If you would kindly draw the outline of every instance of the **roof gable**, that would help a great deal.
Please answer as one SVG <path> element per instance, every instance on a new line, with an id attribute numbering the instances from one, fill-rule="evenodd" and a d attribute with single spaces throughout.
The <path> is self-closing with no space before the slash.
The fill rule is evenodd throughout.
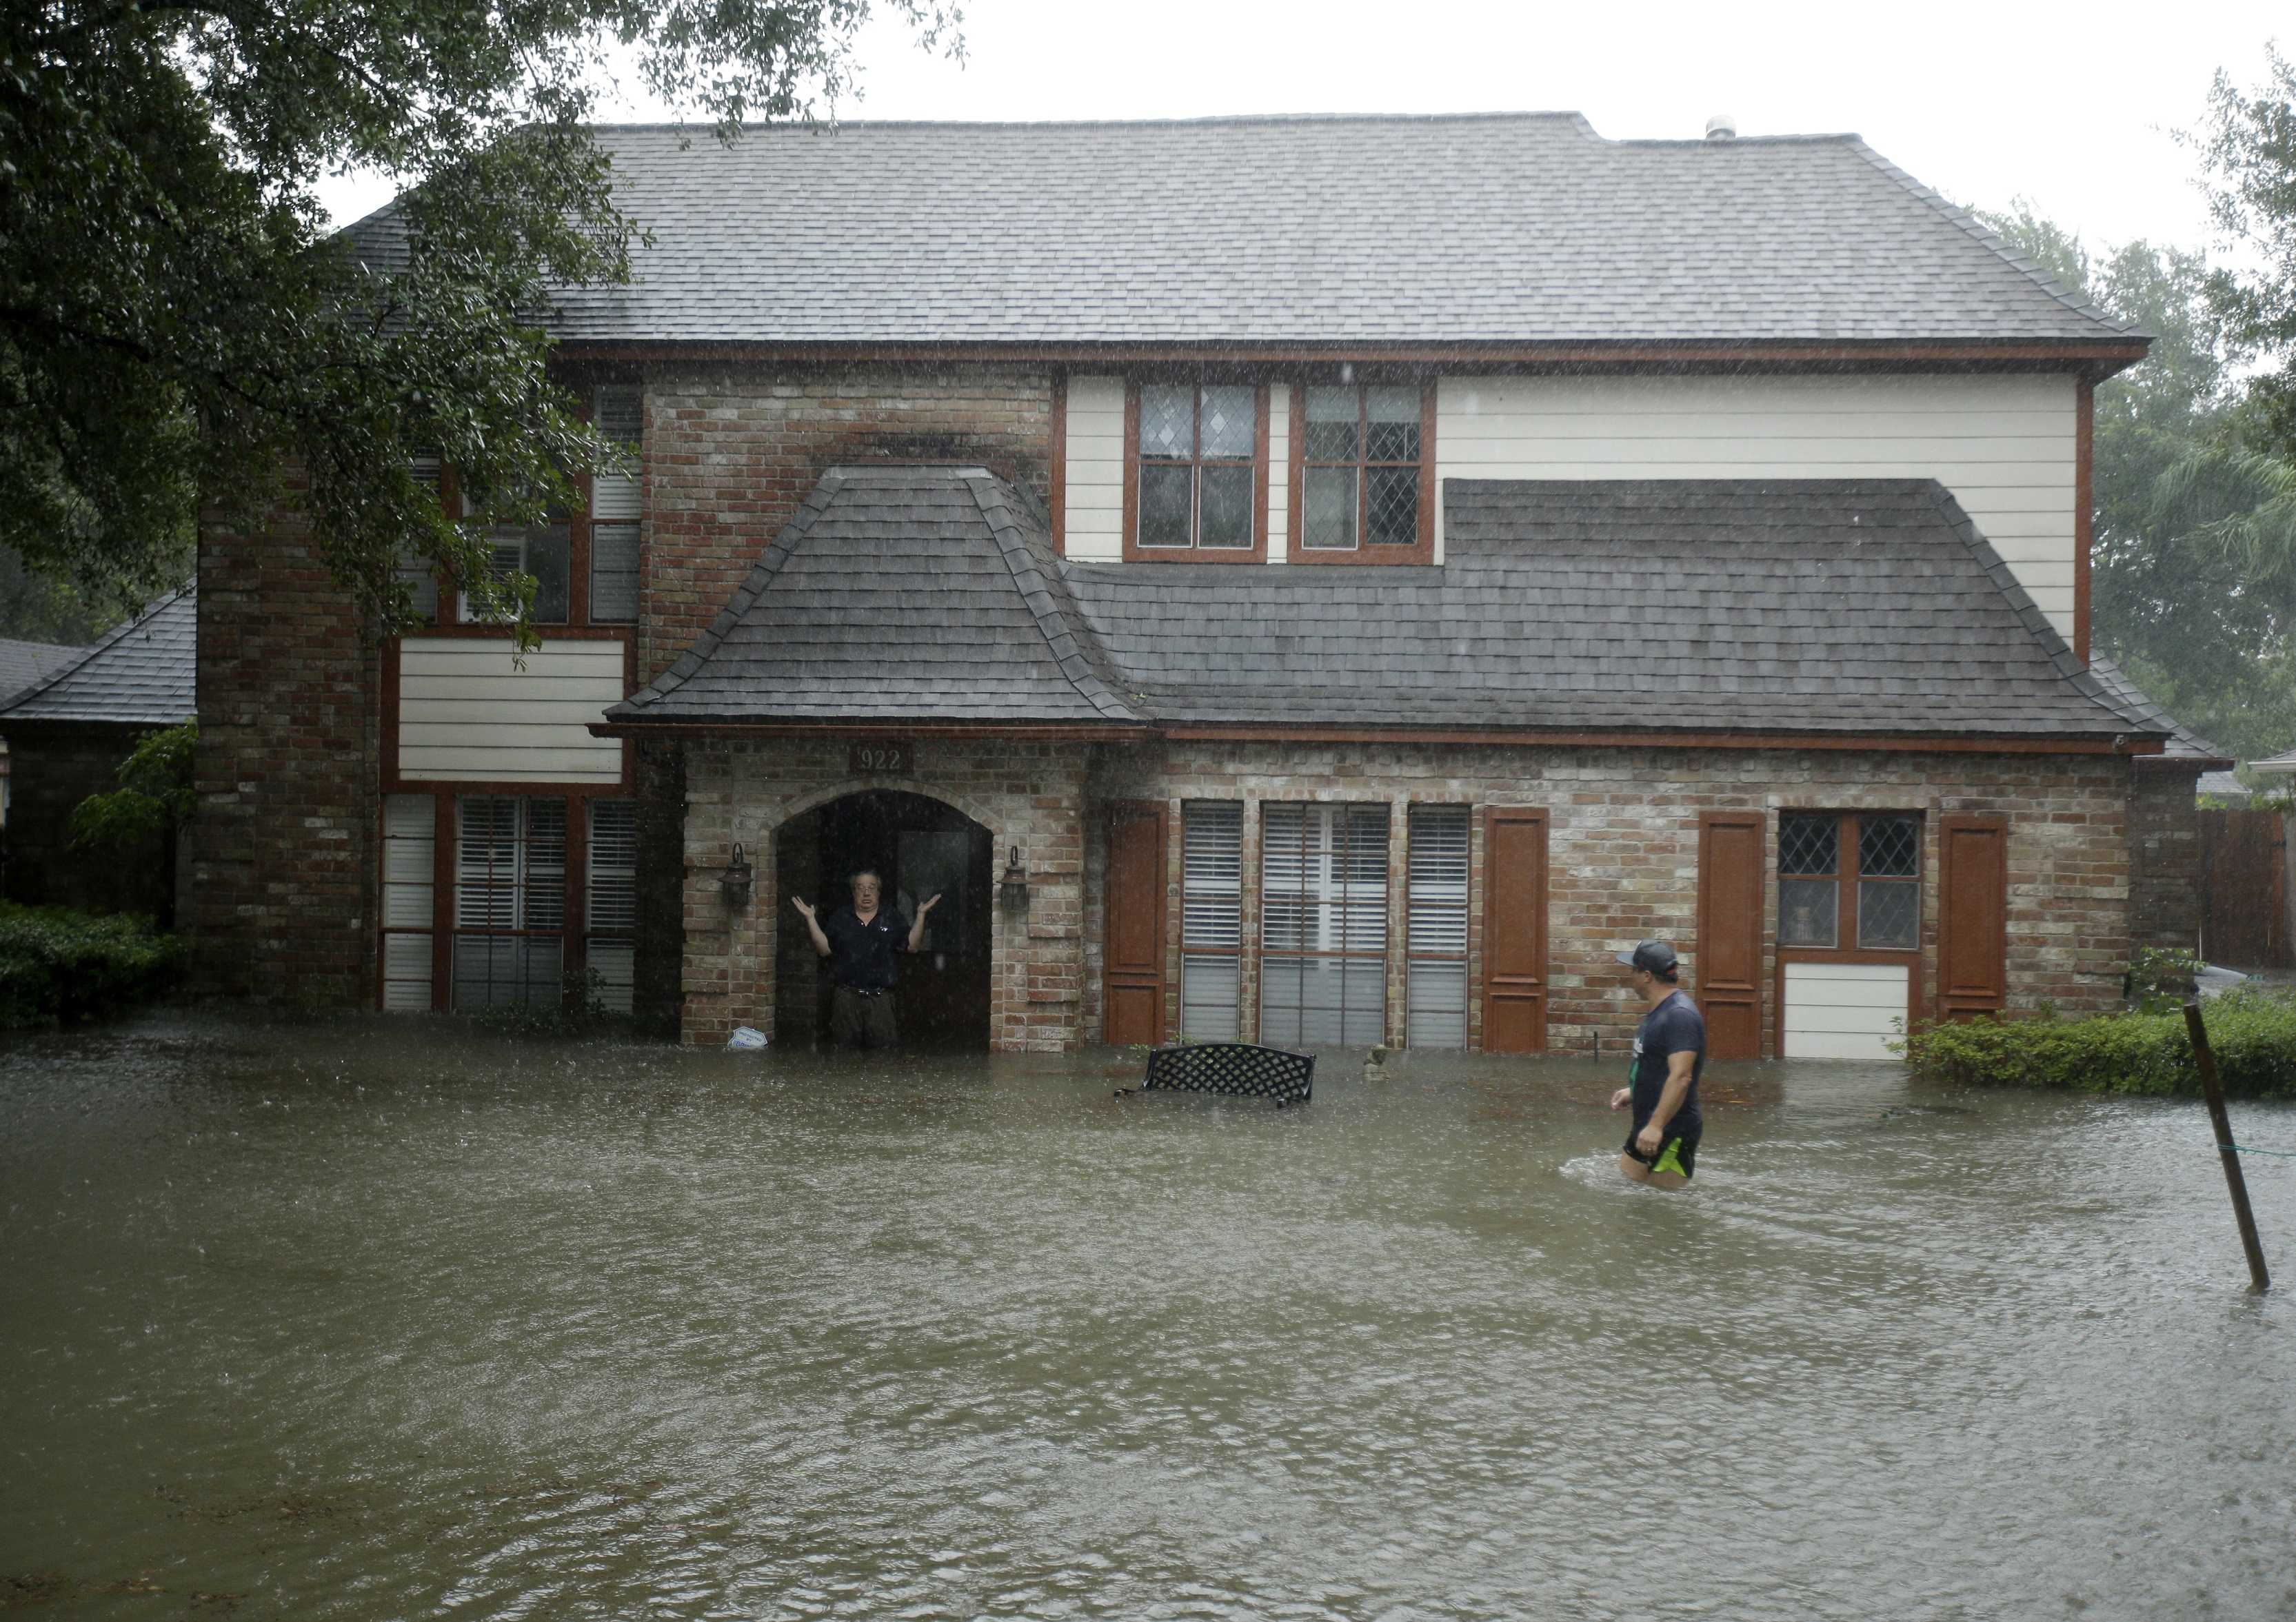
<path id="1" fill-rule="evenodd" d="M 1015 491 L 981 469 L 862 465 L 832 468 L 702 637 L 656 681 L 607 712 L 608 718 L 685 722 L 896 720 L 1087 725 L 1131 724 L 1137 718 L 1118 696 L 1061 577 L 1040 519 Z"/>
<path id="2" fill-rule="evenodd" d="M 2055 287 L 1980 227 L 1849 135 L 1673 142 L 1605 141 L 1578 114 L 1275 119 L 1076 124 L 898 123 L 755 127 L 728 148 L 705 131 L 659 126 L 601 126 L 619 206 L 655 239 L 634 251 L 635 285 L 562 291 L 552 325 L 564 340 L 778 343 L 1308 344 L 1611 342 L 2128 341 L 2130 330 Z M 382 259 L 395 252 L 396 214 L 388 209 L 345 233 L 358 251 Z"/>

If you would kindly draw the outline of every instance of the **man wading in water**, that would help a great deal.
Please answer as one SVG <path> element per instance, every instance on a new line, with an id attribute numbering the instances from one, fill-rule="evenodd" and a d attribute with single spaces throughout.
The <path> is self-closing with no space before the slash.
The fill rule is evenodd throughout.
<path id="1" fill-rule="evenodd" d="M 817 919 L 816 908 L 801 897 L 792 897 L 792 904 L 804 918 L 817 954 L 832 959 L 832 1038 L 838 1045 L 889 1049 L 897 1045 L 898 1037 L 892 991 L 898 980 L 896 950 L 920 951 L 929 913 L 942 897 L 938 891 L 921 905 L 913 924 L 898 913 L 881 910 L 882 881 L 875 872 L 865 869 L 851 876 L 852 904 L 832 915 L 825 927 Z"/>
<path id="2" fill-rule="evenodd" d="M 1629 1180 L 1676 1190 L 1690 1182 L 1702 1128 L 1697 1090 L 1706 1047 L 1704 1020 L 1693 1003 L 1679 989 L 1677 956 L 1668 943 L 1650 939 L 1615 959 L 1631 971 L 1631 982 L 1647 1007 L 1636 1031 L 1629 1086 L 1618 1089 L 1610 1101 L 1613 1110 L 1632 1107 L 1632 1125 L 1619 1164 Z"/>

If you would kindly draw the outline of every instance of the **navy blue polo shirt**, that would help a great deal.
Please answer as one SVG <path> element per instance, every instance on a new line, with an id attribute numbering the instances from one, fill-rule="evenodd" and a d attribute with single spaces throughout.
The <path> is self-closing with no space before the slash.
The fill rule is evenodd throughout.
<path id="1" fill-rule="evenodd" d="M 1694 1138 L 1703 1131 L 1697 1092 L 1706 1048 L 1706 1033 L 1702 1013 L 1684 993 L 1677 989 L 1643 1017 L 1636 1034 L 1631 1077 L 1634 1131 L 1638 1132 L 1649 1120 L 1661 1097 L 1673 1053 L 1689 1050 L 1696 1054 L 1691 1081 L 1681 1106 L 1664 1128 L 1666 1135 Z"/>
<path id="2" fill-rule="evenodd" d="M 889 990 L 898 983 L 897 953 L 906 949 L 911 922 L 896 910 L 883 905 L 865 925 L 849 905 L 832 916 L 823 927 L 832 948 L 831 972 L 835 985 L 859 990 Z"/>

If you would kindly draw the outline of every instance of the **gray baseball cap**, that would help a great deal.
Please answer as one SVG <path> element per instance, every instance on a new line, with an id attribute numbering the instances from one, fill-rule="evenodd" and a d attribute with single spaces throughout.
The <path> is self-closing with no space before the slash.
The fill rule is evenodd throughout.
<path id="1" fill-rule="evenodd" d="M 1677 958 L 1675 950 L 1666 941 L 1652 939 L 1641 942 L 1629 953 L 1618 953 L 1614 960 L 1622 965 L 1645 971 L 1662 978 L 1674 975 L 1677 971 Z"/>

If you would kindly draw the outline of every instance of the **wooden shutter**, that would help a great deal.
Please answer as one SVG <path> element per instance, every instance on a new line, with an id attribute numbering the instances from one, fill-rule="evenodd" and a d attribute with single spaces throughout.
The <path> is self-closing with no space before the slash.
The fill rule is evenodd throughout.
<path id="1" fill-rule="evenodd" d="M 1695 999 L 1707 1024 L 1710 1060 L 1759 1060 L 1761 1054 L 1761 998 L 1767 815 L 1759 810 L 1705 813 L 1701 818 Z"/>
<path id="2" fill-rule="evenodd" d="M 1547 981 L 1548 817 L 1543 809 L 1493 807 L 1486 811 L 1484 855 L 1485 889 L 1483 1049 L 1493 1053 L 1538 1053 L 1546 1048 Z"/>
<path id="3" fill-rule="evenodd" d="M 1164 1032 L 1164 987 L 1166 807 L 1160 802 L 1116 802 L 1110 807 L 1103 960 L 1104 1036 L 1111 1044 L 1157 1044 Z"/>
<path id="4" fill-rule="evenodd" d="M 1940 819 L 1940 931 L 1937 1006 L 1940 1020 L 2001 1010 L 2006 1001 L 2006 818 L 1997 815 L 1955 815 Z"/>

